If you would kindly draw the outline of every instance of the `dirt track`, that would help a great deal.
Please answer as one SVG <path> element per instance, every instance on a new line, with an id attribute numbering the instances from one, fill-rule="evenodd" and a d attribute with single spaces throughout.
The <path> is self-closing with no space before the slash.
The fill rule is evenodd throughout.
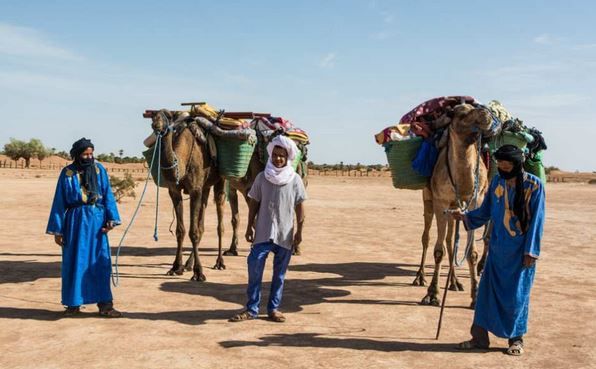
<path id="1" fill-rule="evenodd" d="M 175 240 L 168 231 L 172 211 L 166 191 L 161 191 L 160 238 L 156 244 L 152 239 L 156 192 L 152 186 L 138 219 L 125 242 L 120 260 L 121 286 L 114 289 L 116 306 L 127 314 L 122 320 L 98 319 L 95 306 L 87 306 L 81 319 L 61 319 L 60 290 L 60 250 L 44 232 L 57 172 L 0 170 L 0 348 L 0 368 L 116 367 L 121 368 L 252 368 L 256 367 L 331 368 L 588 368 L 595 367 L 596 352 L 591 341 L 596 334 L 596 279 L 593 272 L 596 266 L 596 186 L 583 184 L 549 184 L 547 188 L 547 224 L 532 297 L 526 356 L 516 359 L 501 353 L 507 340 L 493 338 L 495 349 L 487 353 L 460 353 L 453 349 L 455 343 L 467 338 L 473 312 L 466 308 L 470 300 L 469 291 L 449 293 L 441 340 L 434 340 L 439 309 L 416 304 L 425 295 L 425 288 L 411 286 L 420 257 L 421 193 L 394 190 L 388 178 L 311 177 L 303 255 L 292 259 L 282 307 L 289 321 L 280 325 L 263 320 L 235 324 L 225 321 L 244 304 L 247 244 L 241 243 L 241 257 L 226 257 L 227 271 L 206 270 L 207 283 L 190 282 L 188 274 L 180 277 L 164 276 L 173 260 Z M 210 206 L 201 252 L 203 265 L 212 267 L 216 258 L 215 209 Z M 124 222 L 129 220 L 137 201 L 128 199 L 119 206 Z M 117 244 L 124 226 L 111 233 L 112 246 Z M 230 239 L 229 212 L 226 208 L 226 247 Z M 467 267 L 458 272 L 468 288 Z M 240 208 L 244 226 L 246 208 Z M 269 269 L 264 280 L 271 278 Z"/>

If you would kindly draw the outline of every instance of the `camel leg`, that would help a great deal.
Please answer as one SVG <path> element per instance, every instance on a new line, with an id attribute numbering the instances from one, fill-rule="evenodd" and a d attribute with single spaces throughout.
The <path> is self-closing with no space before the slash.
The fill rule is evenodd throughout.
<path id="1" fill-rule="evenodd" d="M 225 193 L 224 186 L 225 182 L 223 180 L 214 185 L 214 192 L 216 208 L 218 224 L 217 228 L 218 238 L 218 257 L 214 268 L 219 270 L 226 269 L 222 253 L 222 244 L 224 232 L 224 228 L 223 217 L 225 202 Z"/>
<path id="2" fill-rule="evenodd" d="M 184 272 L 184 268 L 182 264 L 183 258 L 182 251 L 183 253 L 183 243 L 185 235 L 185 229 L 183 217 L 183 204 L 182 195 L 180 191 L 175 189 L 170 189 L 169 194 L 172 201 L 176 216 L 176 232 L 177 246 L 176 257 L 171 269 L 167 273 L 167 275 L 182 275 Z"/>
<path id="3" fill-rule="evenodd" d="M 478 283 L 477 275 L 476 271 L 478 260 L 478 253 L 475 246 L 474 240 L 472 238 L 472 243 L 467 259 L 470 273 L 471 293 L 471 298 L 472 300 L 470 306 L 472 309 L 475 308 L 476 299 Z"/>
<path id="4" fill-rule="evenodd" d="M 198 247 L 204 232 L 204 225 L 202 221 L 204 217 L 204 198 L 208 198 L 209 192 L 208 190 L 203 191 L 200 189 L 194 189 L 190 196 L 191 220 L 191 224 L 189 234 L 192 244 L 194 260 L 193 273 L 191 280 L 201 282 L 206 280 L 200 260 L 198 251 Z"/>
<path id="5" fill-rule="evenodd" d="M 451 278 L 450 282 L 449 289 L 453 291 L 463 291 L 464 289 L 463 284 L 459 282 L 457 277 L 456 270 L 455 266 L 453 262 L 454 244 L 454 227 L 455 223 L 454 218 L 448 217 L 448 223 L 447 240 L 446 242 L 449 259 L 449 266 L 451 270 Z M 462 245 L 462 242 L 465 238 L 463 236 L 463 240 L 460 238 L 460 245 Z M 462 233 L 460 227 L 460 235 Z"/>
<path id="6" fill-rule="evenodd" d="M 443 257 L 445 253 L 445 246 L 444 244 L 446 235 L 447 221 L 447 216 L 444 214 L 440 204 L 434 204 L 434 212 L 436 217 L 438 234 L 434 249 L 435 268 L 432 281 L 427 290 L 426 296 L 422 299 L 421 304 L 424 305 L 440 306 L 439 293 L 439 284 L 441 265 Z"/>
<path id="7" fill-rule="evenodd" d="M 423 246 L 422 254 L 421 263 L 415 279 L 413 282 L 413 285 L 418 286 L 426 286 L 427 282 L 425 276 L 425 262 L 429 244 L 430 238 L 430 229 L 432 225 L 432 221 L 434 216 L 432 202 L 432 198 L 429 200 L 424 197 L 427 197 L 423 195 L 424 209 L 424 230 L 422 236 L 422 248 Z M 424 191 L 426 192 L 426 188 Z"/>
<path id="8" fill-rule="evenodd" d="M 185 263 L 184 270 L 188 271 L 192 271 L 193 270 L 194 262 L 194 255 L 191 248 L 191 253 L 190 253 L 188 258 L 186 262 Z"/>
<path id="9" fill-rule="evenodd" d="M 482 256 L 477 266 L 477 275 L 480 275 L 483 271 L 487 256 L 489 248 L 489 244 L 492 231 L 493 225 L 492 221 L 489 221 L 485 227 L 484 235 L 483 240 L 484 247 Z"/>
<path id="10" fill-rule="evenodd" d="M 229 249 L 224 252 L 224 256 L 238 256 L 237 245 L 238 247 L 238 236 L 239 218 L 238 195 L 236 189 L 230 188 L 229 194 L 229 198 L 228 198 L 232 214 L 231 219 L 233 235 L 232 233 L 232 240 Z"/>

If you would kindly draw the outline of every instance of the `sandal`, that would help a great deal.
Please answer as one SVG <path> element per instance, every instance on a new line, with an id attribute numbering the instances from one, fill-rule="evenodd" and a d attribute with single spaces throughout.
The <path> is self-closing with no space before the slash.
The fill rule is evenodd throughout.
<path id="1" fill-rule="evenodd" d="M 227 321 L 232 322 L 239 322 L 244 321 L 251 320 L 255 319 L 255 316 L 254 316 L 246 310 L 245 310 L 234 316 Z"/>
<path id="2" fill-rule="evenodd" d="M 490 347 L 480 345 L 473 340 L 468 340 L 470 341 L 465 341 L 458 344 L 457 349 L 460 350 L 468 351 L 475 350 L 486 350 Z"/>
<path id="3" fill-rule="evenodd" d="M 121 312 L 113 308 L 107 308 L 109 309 L 104 309 L 99 311 L 99 315 L 102 317 L 109 318 L 120 318 L 124 315 Z"/>
<path id="4" fill-rule="evenodd" d="M 282 323 L 286 321 L 286 319 L 284 315 L 279 311 L 278 310 L 274 310 L 268 314 L 269 320 L 273 321 L 274 322 Z"/>
<path id="5" fill-rule="evenodd" d="M 63 312 L 63 316 L 66 317 L 71 317 L 81 314 L 80 307 L 76 306 L 78 307 L 66 307 L 65 311 Z"/>
<path id="6" fill-rule="evenodd" d="M 514 341 L 509 347 L 506 352 L 509 355 L 516 356 L 520 356 L 524 353 L 523 342 L 521 341 Z"/>

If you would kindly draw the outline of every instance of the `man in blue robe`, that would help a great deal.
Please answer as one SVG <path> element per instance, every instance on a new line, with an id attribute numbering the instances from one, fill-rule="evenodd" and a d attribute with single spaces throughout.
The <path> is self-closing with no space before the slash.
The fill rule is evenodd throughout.
<path id="1" fill-rule="evenodd" d="M 99 315 L 105 317 L 119 317 L 123 315 L 113 307 L 110 284 L 111 266 L 110 251 L 107 234 L 112 228 L 121 223 L 107 172 L 101 164 L 95 161 L 93 155 L 94 147 L 90 140 L 83 138 L 73 144 L 70 154 L 73 159 L 73 163 L 64 168 L 59 176 L 46 233 L 54 235 L 55 242 L 62 247 L 62 304 L 66 306 L 65 316 L 79 315 L 81 305 L 96 303 L 99 308 Z"/>
<path id="2" fill-rule="evenodd" d="M 540 244 L 545 216 L 545 194 L 543 185 L 539 178 L 523 171 L 523 152 L 514 145 L 503 145 L 495 154 L 499 173 L 492 181 L 483 203 L 480 207 L 465 214 L 460 211 L 453 213 L 454 218 L 464 221 L 465 228 L 469 230 L 479 228 L 491 219 L 493 223 L 488 255 L 479 285 L 473 325 L 471 329 L 472 339 L 459 344 L 459 348 L 464 350 L 479 349 L 487 349 L 490 345 L 488 332 L 509 340 L 508 354 L 516 356 L 523 354 L 523 336 L 527 331 L 527 324 L 530 293 L 535 273 L 535 263 L 540 253 Z"/>

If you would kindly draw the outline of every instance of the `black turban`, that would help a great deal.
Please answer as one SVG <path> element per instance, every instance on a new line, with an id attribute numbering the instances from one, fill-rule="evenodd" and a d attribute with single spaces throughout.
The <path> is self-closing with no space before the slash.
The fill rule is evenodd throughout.
<path id="1" fill-rule="evenodd" d="M 70 151 L 70 155 L 73 160 L 77 161 L 78 157 L 88 148 L 93 148 L 94 150 L 94 146 L 90 139 L 89 140 L 84 137 L 73 143 L 72 147 Z"/>
<path id="2" fill-rule="evenodd" d="M 504 145 L 499 148 L 494 154 L 496 160 L 508 161 L 514 164 L 514 166 L 522 164 L 524 160 L 524 154 L 522 150 L 516 146 L 507 144 L 509 145 Z"/>
<path id="3" fill-rule="evenodd" d="M 94 146 L 91 141 L 83 137 L 74 143 L 70 151 L 70 154 L 73 159 L 73 164 L 76 170 L 81 173 L 81 181 L 80 185 L 85 189 L 87 193 L 88 203 L 94 204 L 99 198 L 98 181 L 96 168 L 94 158 L 86 159 L 81 159 L 81 155 L 86 149 L 90 148 L 94 149 Z"/>

